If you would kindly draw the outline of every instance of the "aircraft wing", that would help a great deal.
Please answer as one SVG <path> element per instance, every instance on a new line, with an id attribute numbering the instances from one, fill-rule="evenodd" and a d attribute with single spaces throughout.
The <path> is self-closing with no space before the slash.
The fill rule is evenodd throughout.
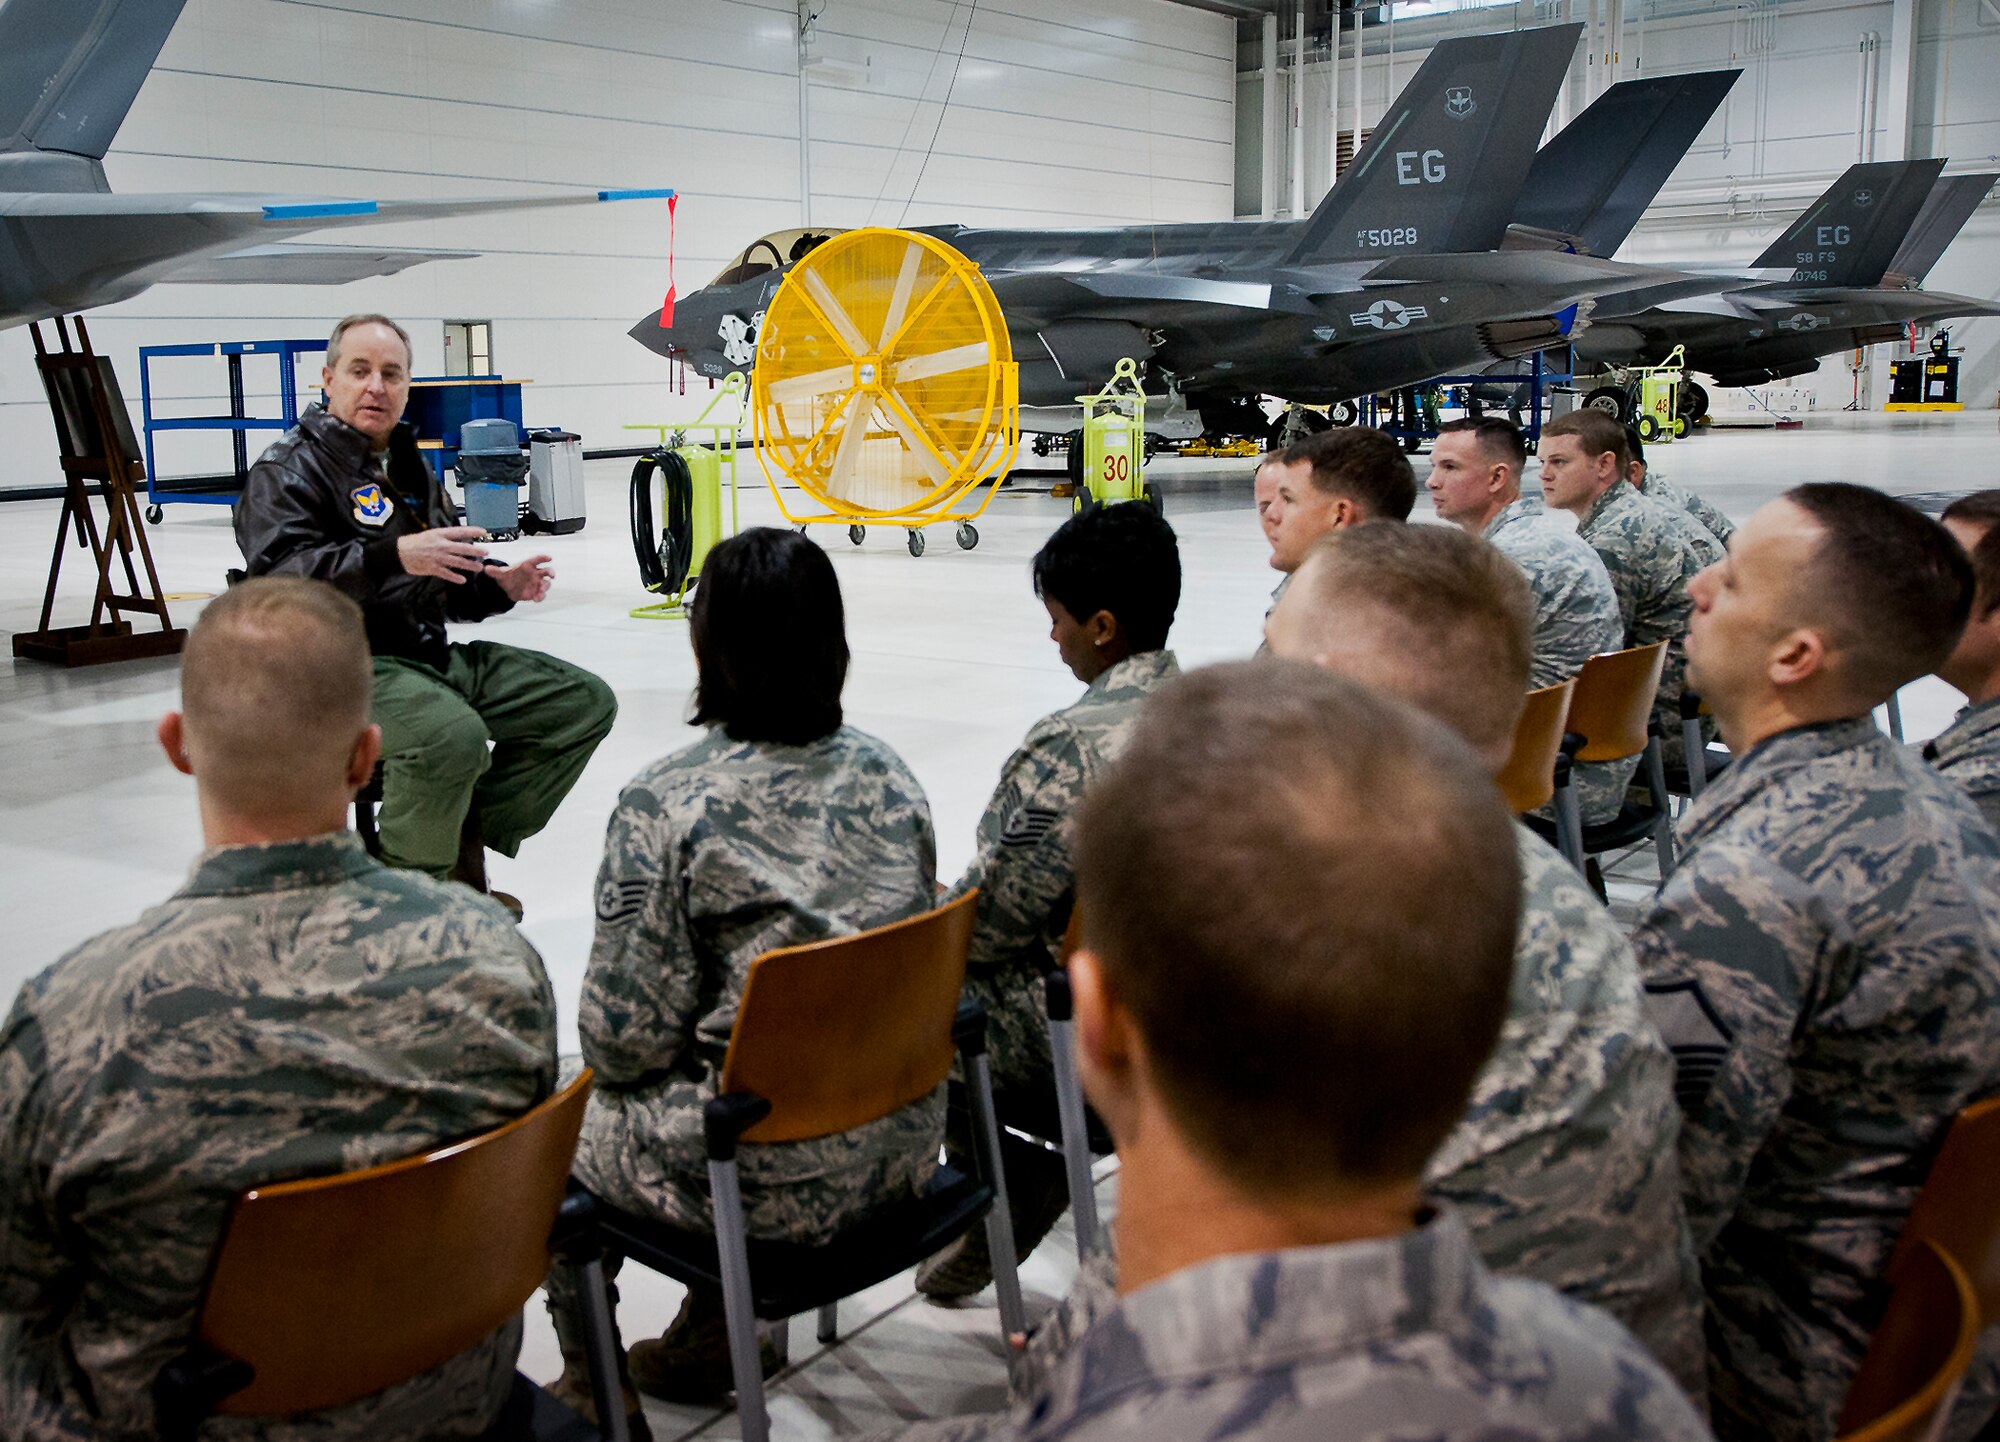
<path id="1" fill-rule="evenodd" d="M 432 261 L 474 258 L 479 252 L 428 248 L 395 249 L 382 247 L 279 243 L 259 245 L 195 261 L 161 278 L 163 283 L 339 285 L 366 278 L 395 274 L 416 265 Z"/>

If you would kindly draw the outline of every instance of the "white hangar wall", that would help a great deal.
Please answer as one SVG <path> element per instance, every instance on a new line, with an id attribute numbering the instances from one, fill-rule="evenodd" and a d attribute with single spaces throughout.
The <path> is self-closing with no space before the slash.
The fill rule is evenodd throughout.
<path id="1" fill-rule="evenodd" d="M 1688 0 L 1623 0 L 1623 26 L 1607 29 L 1613 1 L 1572 0 L 1573 19 L 1605 18 L 1581 43 L 1557 117 L 1575 114 L 1612 79 L 1740 65 L 1745 72 L 1617 258 L 1648 263 L 1681 259 L 1747 263 L 1844 168 L 1859 159 L 1948 157 L 1947 174 L 2000 169 L 2000 11 L 1974 0 L 1783 0 L 1727 8 Z M 1264 110 L 1262 56 L 1256 24 L 1246 25 L 1239 50 L 1237 214 L 1292 214 L 1293 141 L 1286 115 L 1295 113 L 1303 127 L 1302 197 L 1309 210 L 1331 182 L 1330 143 L 1335 131 L 1352 131 L 1355 92 L 1353 30 L 1343 31 L 1338 81 L 1339 125 L 1330 116 L 1335 87 L 1325 46 L 1308 45 L 1302 73 L 1293 73 L 1294 43 L 1287 20 L 1281 23 L 1275 117 Z M 1400 86 L 1442 36 L 1558 22 L 1563 5 L 1529 1 L 1395 23 L 1394 77 Z M 1988 299 L 2000 296 L 2000 198 L 1989 198 L 1928 277 L 1926 288 Z M 1953 343 L 1965 347 L 1960 397 L 1969 407 L 1992 408 L 2000 396 L 2000 319 L 1954 325 Z M 1371 23 L 1362 38 L 1361 125 L 1365 133 L 1387 108 L 1390 66 L 1387 27 Z M 1812 386 L 1821 407 L 1844 407 L 1855 393 L 1847 356 L 1836 356 L 1793 384 Z M 1873 366 L 1871 408 L 1888 396 L 1887 347 L 1880 347 Z M 1898 33 L 1914 37 L 1899 57 Z M 1906 93 L 1907 123 L 1897 114 Z M 1616 70 L 1602 62 L 1615 49 Z"/>
<path id="2" fill-rule="evenodd" d="M 680 191 L 676 274 L 683 295 L 705 283 L 754 237 L 801 223 L 802 175 L 809 173 L 813 224 L 1113 225 L 1229 217 L 1232 205 L 1235 31 L 1230 19 L 1160 0 L 1100 0 L 1085 10 L 1054 0 L 822 0 L 806 66 L 807 155 L 802 166 L 799 22 L 792 0 L 412 0 L 190 0 L 105 161 L 114 190 L 275 191 L 389 199 L 668 186 Z M 324 233 L 315 240 L 478 250 L 478 259 L 438 262 L 344 287 L 169 285 L 87 316 L 95 347 L 114 358 L 137 419 L 141 345 L 322 336 L 341 313 L 381 309 L 412 330 L 419 375 L 444 371 L 443 321 L 491 319 L 495 368 L 535 382 L 523 392 L 526 422 L 569 426 L 594 448 L 633 444 L 624 424 L 689 416 L 708 400 L 704 381 L 670 396 L 667 367 L 624 333 L 666 290 L 668 221 L 664 202 L 629 203 Z M 55 445 L 27 334 L 0 334 L 0 414 L 13 460 L 0 487 L 58 484 Z M 223 363 L 170 361 L 155 373 L 156 408 L 190 415 L 227 410 Z M 161 452 L 166 475 L 227 469 L 228 440 L 211 433 Z M 252 413 L 271 414 L 275 369 L 246 362 Z"/>

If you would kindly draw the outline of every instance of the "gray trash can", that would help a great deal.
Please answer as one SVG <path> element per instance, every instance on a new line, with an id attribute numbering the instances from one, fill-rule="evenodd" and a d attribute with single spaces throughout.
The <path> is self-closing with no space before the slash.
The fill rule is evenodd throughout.
<path id="1" fill-rule="evenodd" d="M 520 449 L 518 428 L 510 420 L 482 418 L 462 425 L 455 473 L 465 495 L 466 523 L 486 530 L 494 539 L 511 540 L 520 536 L 520 491 L 528 476 L 529 460 Z"/>

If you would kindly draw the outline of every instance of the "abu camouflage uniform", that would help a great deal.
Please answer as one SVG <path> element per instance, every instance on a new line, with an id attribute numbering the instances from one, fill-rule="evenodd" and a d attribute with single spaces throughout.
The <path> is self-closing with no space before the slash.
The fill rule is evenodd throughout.
<path id="1" fill-rule="evenodd" d="M 1082 1288 L 1058 1311 L 1054 1327 L 1073 1341 L 1032 1376 L 1032 1389 L 1009 1412 L 924 1423 L 880 1435 L 906 1442 L 1007 1442 L 1064 1438 L 1084 1442 L 1220 1442 L 1224 1439 L 1335 1437 L 1354 1442 L 1575 1442 L 1616 1436 L 1622 1442 L 1707 1442 L 1710 1434 L 1672 1380 L 1613 1322 L 1533 1281 L 1494 1277 L 1483 1268 L 1462 1223 L 1447 1210 L 1399 1236 L 1319 1247 L 1217 1256 L 1117 1298 L 1104 1286 Z"/>
<path id="2" fill-rule="evenodd" d="M 1052 1072 L 1042 977 L 1058 963 L 1060 945 L 1073 903 L 1073 819 L 1087 787 L 1119 754 L 1146 697 L 1180 673 L 1171 651 L 1155 650 L 1126 658 L 1095 679 L 1076 703 L 1037 722 L 1003 768 L 1001 779 L 979 823 L 975 855 L 951 896 L 980 889 L 968 960 L 968 989 L 988 1010 L 990 1056 L 996 1091 L 1018 1088 L 1047 1089 Z"/>
<path id="3" fill-rule="evenodd" d="M 1886 1300 L 1882 1271 L 1947 1124 L 1964 1105 L 2000 1089 L 2000 843 L 1963 794 L 1863 718 L 1797 728 L 1761 742 L 1713 784 L 1686 817 L 1680 860 L 1633 936 L 1655 1021 L 1676 1056 L 1683 1117 L 1680 1156 L 1688 1214 L 1706 1291 L 1712 1399 L 1720 1435 L 1820 1442 L 1833 1434 L 1843 1395 Z"/>
<path id="4" fill-rule="evenodd" d="M 1969 795 L 1989 824 L 2000 832 L 2000 698 L 1963 708 L 1948 729 L 1922 746 L 1922 756 Z"/>
<path id="5" fill-rule="evenodd" d="M 382 866 L 345 832 L 302 841 L 207 851 L 181 891 L 137 920 L 84 944 L 25 985 L 0 1036 L 0 1435 L 12 1442 L 155 1437 L 154 1376 L 190 1344 L 212 1257 L 234 1198 L 257 1185 L 368 1168 L 499 1126 L 547 1095 L 555 1077 L 555 1003 L 540 960 L 499 906 L 465 888 Z M 464 1353 L 421 1376 L 345 1406 L 279 1419 L 213 1418 L 201 1429 L 208 1442 L 423 1439 L 484 1434 L 508 1393 L 522 1333 L 517 1317 Z"/>
<path id="6" fill-rule="evenodd" d="M 1735 525 L 1715 506 L 1697 494 L 1673 483 L 1648 466 L 1642 493 L 1648 497 L 1685 511 L 1726 548 L 1736 529 Z"/>
<path id="7" fill-rule="evenodd" d="M 701 1111 L 714 1096 L 750 963 L 766 951 L 858 932 L 921 913 L 935 902 L 935 841 L 927 800 L 903 761 L 882 741 L 845 726 L 809 745 L 734 741 L 722 729 L 645 769 L 624 789 L 609 826 L 596 895 L 597 925 L 578 1012 L 582 1053 L 597 1077 L 577 1150 L 575 1175 L 614 1206 L 692 1228 L 711 1227 Z M 943 1087 L 936 1094 L 856 1130 L 799 1142 L 745 1145 L 738 1154 L 748 1229 L 752 1236 L 813 1242 L 928 1181 L 943 1137 Z"/>
<path id="8" fill-rule="evenodd" d="M 1558 684 L 1576 675 L 1591 655 L 1622 649 L 1625 628 L 1616 593 L 1597 553 L 1569 527 L 1547 514 L 1539 498 L 1526 495 L 1507 505 L 1486 524 L 1483 537 L 1515 562 L 1528 580 L 1534 603 L 1534 645 L 1530 683 L 1534 690 Z M 1614 819 L 1639 761 L 1633 758 L 1616 762 L 1575 764 L 1571 776 L 1583 821 L 1590 825 Z"/>
<path id="9" fill-rule="evenodd" d="M 1522 881 L 1520 922 L 1508 1012 L 1495 1052 L 1475 1082 L 1466 1116 L 1433 1156 L 1424 1175 L 1428 1193 L 1453 1204 L 1492 1271 L 1532 1278 L 1618 1316 L 1693 1397 L 1706 1388 L 1698 1277 L 1684 1215 L 1674 1148 L 1679 1129 L 1672 1058 L 1648 1019 L 1637 966 L 1625 935 L 1566 860 L 1524 827 L 1516 826 Z"/>
<path id="10" fill-rule="evenodd" d="M 1629 648 L 1667 642 L 1666 657 L 1652 715 L 1661 728 L 1663 758 L 1668 766 L 1680 766 L 1684 752 L 1678 703 L 1685 686 L 1686 656 L 1684 647 L 1692 606 L 1687 584 L 1702 567 L 1683 518 L 1622 483 L 1614 484 L 1589 507 L 1579 521 L 1578 534 L 1596 550 L 1609 573 L 1625 624 L 1625 646 Z M 1713 721 L 1704 717 L 1706 735 Z"/>

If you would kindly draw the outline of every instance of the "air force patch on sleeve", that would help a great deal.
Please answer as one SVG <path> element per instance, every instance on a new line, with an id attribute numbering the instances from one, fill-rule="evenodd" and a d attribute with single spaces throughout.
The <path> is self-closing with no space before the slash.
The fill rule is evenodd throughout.
<path id="1" fill-rule="evenodd" d="M 600 884 L 596 898 L 596 916 L 600 923 L 615 924 L 632 919 L 642 908 L 651 883 L 644 881 L 613 881 L 608 879 Z"/>
<path id="2" fill-rule="evenodd" d="M 391 504 L 381 485 L 372 482 L 354 488 L 350 494 L 355 519 L 360 524 L 378 528 L 385 524 L 391 513 Z"/>
<path id="3" fill-rule="evenodd" d="M 1713 1007 L 1698 981 L 1688 980 L 1647 988 L 1647 1012 L 1676 1060 L 1675 1094 L 1683 1109 L 1700 1106 L 1726 1061 L 1734 1033 Z"/>

